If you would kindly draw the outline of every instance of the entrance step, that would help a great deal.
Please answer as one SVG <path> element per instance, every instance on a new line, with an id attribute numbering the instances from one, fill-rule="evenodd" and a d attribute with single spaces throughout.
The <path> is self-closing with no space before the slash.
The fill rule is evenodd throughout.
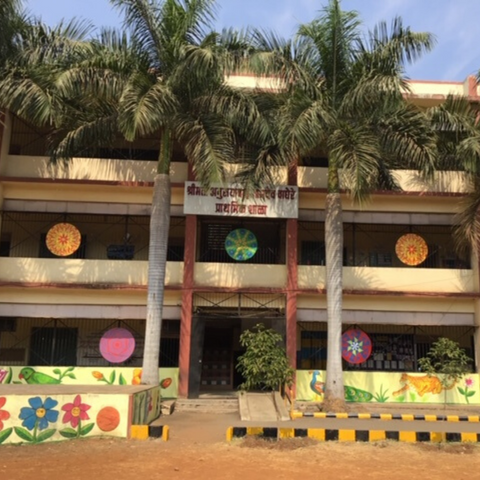
<path id="1" fill-rule="evenodd" d="M 212 396 L 207 398 L 187 399 L 177 399 L 174 408 L 175 412 L 187 412 L 210 413 L 238 413 L 239 409 L 239 401 L 237 396 L 225 397 L 216 397 Z"/>
<path id="2" fill-rule="evenodd" d="M 283 400 L 279 392 L 257 393 L 250 393 L 242 392 L 239 397 L 240 412 L 241 420 L 246 421 L 268 422 L 272 421 L 286 421 L 290 420 L 290 416 L 286 408 Z"/>

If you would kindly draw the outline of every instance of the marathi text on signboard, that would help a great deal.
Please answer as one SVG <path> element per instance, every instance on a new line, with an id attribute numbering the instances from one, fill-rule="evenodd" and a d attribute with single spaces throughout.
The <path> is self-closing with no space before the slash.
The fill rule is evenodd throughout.
<path id="1" fill-rule="evenodd" d="M 247 192 L 246 188 L 236 185 L 221 186 L 215 185 L 205 188 L 198 182 L 187 182 L 185 186 L 184 213 L 188 214 L 203 215 L 236 216 L 273 218 L 298 218 L 298 188 L 291 186 L 281 186 L 273 188 L 256 189 L 252 192 Z"/>

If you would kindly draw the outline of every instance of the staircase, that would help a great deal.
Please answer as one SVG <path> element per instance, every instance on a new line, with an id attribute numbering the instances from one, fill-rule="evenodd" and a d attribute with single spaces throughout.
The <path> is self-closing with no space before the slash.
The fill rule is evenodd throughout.
<path id="1" fill-rule="evenodd" d="M 239 413 L 239 403 L 237 393 L 229 395 L 214 395 L 202 394 L 200 398 L 192 399 L 177 399 L 175 402 L 174 411 L 179 412 L 215 413 Z"/>

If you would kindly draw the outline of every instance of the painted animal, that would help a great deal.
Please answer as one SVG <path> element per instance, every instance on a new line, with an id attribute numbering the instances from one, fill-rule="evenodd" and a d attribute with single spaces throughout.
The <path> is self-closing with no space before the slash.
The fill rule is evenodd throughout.
<path id="1" fill-rule="evenodd" d="M 345 398 L 346 402 L 370 402 L 373 398 L 372 394 L 364 390 L 359 389 L 355 387 L 344 385 Z M 325 382 L 323 382 L 318 379 L 319 371 L 312 371 L 312 379 L 310 383 L 310 388 L 316 395 L 323 396 L 325 392 Z"/>
<path id="2" fill-rule="evenodd" d="M 320 372 L 316 370 L 316 371 L 311 372 L 312 374 L 312 379 L 310 383 L 310 387 L 311 389 L 316 395 L 323 396 L 324 394 L 325 383 L 319 380 L 318 377 Z"/>
<path id="3" fill-rule="evenodd" d="M 25 367 L 20 371 L 19 376 L 20 379 L 24 379 L 27 384 L 37 384 L 41 385 L 48 384 L 60 384 L 61 382 L 60 380 L 40 372 L 36 372 L 33 368 L 29 367 Z"/>
<path id="4" fill-rule="evenodd" d="M 402 373 L 400 381 L 404 386 L 399 390 L 393 393 L 393 396 L 398 396 L 412 389 L 421 397 L 426 394 L 440 394 L 444 390 L 449 390 L 453 388 L 455 384 L 455 382 L 447 386 L 442 385 L 441 381 L 438 377 L 434 376 L 423 375 L 419 376 Z"/>

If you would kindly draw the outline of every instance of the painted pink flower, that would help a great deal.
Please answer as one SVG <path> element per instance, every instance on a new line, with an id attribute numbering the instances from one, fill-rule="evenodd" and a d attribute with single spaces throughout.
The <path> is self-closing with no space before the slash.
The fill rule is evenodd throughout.
<path id="1" fill-rule="evenodd" d="M 472 387 L 474 383 L 473 379 L 469 377 L 465 381 L 465 386 L 468 387 Z"/>
<path id="2" fill-rule="evenodd" d="M 0 397 L 0 431 L 2 430 L 4 426 L 3 422 L 4 420 L 8 420 L 10 417 L 10 413 L 5 410 L 2 410 L 2 408 L 6 403 L 6 397 Z"/>
<path id="3" fill-rule="evenodd" d="M 78 425 L 80 420 L 87 420 L 90 418 L 87 412 L 92 406 L 82 403 L 81 402 L 81 396 L 77 395 L 75 398 L 73 403 L 68 403 L 62 406 L 62 410 L 66 412 L 63 417 L 63 423 L 70 423 L 73 428 L 76 428 Z"/>

